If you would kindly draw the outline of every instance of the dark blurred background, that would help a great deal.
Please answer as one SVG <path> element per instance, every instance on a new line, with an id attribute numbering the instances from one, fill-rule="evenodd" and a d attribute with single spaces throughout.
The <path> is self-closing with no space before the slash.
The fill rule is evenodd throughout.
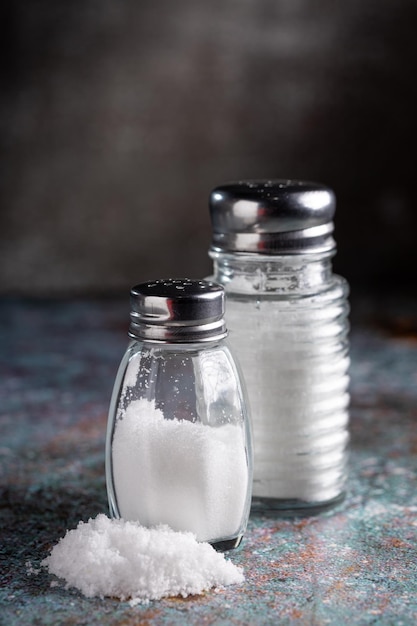
<path id="1" fill-rule="evenodd" d="M 335 190 L 338 200 L 335 235 L 339 246 L 334 268 L 349 279 L 354 289 L 414 288 L 417 273 L 416 210 L 414 195 L 417 95 L 415 86 L 417 51 L 417 3 L 413 0 L 353 0 L 349 2 L 288 0 L 3 0 L 0 11 L 2 72 L 0 110 L 1 174 L 0 241 L 0 293 L 44 296 L 123 293 L 136 282 L 160 276 L 204 276 L 210 272 L 208 194 L 217 184 L 240 178 L 301 178 L 326 183 Z"/>

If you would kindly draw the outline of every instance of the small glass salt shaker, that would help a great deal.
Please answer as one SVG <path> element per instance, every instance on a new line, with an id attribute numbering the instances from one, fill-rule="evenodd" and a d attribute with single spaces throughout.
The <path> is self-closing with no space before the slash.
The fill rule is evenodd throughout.
<path id="1" fill-rule="evenodd" d="M 210 281 L 185 279 L 153 280 L 131 289 L 131 306 L 129 334 L 131 341 L 121 362 L 115 383 L 109 411 L 106 445 L 106 478 L 111 517 L 137 521 L 148 528 L 164 524 L 177 531 L 192 531 L 199 541 L 207 541 L 220 551 L 238 547 L 246 528 L 250 507 L 252 483 L 252 452 L 250 423 L 242 378 L 225 338 L 227 334 L 224 318 L 224 288 Z"/>
<path id="2" fill-rule="evenodd" d="M 332 272 L 331 259 L 337 249 L 332 234 L 336 199 L 331 189 L 318 183 L 287 180 L 246 180 L 219 186 L 209 195 L 213 235 L 210 255 L 214 263 L 213 280 L 224 285 L 226 293 L 226 320 L 230 333 L 229 339 L 243 370 L 251 409 L 254 449 L 253 508 L 285 515 L 318 513 L 343 500 L 347 470 L 349 382 L 348 325 L 348 286 L 346 281 Z"/>

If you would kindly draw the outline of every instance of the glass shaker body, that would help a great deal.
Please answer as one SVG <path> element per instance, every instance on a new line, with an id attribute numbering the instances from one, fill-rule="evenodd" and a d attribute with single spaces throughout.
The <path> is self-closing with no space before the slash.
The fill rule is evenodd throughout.
<path id="1" fill-rule="evenodd" d="M 239 545 L 247 524 L 251 500 L 252 478 L 252 454 L 250 425 L 242 379 L 232 354 L 224 338 L 213 340 L 207 339 L 203 341 L 163 342 L 134 339 L 129 345 L 121 363 L 114 387 L 109 414 L 106 450 L 106 475 L 110 512 L 113 517 L 138 521 L 149 528 L 164 523 L 176 531 L 192 531 L 199 541 L 207 541 L 222 551 Z"/>
<path id="2" fill-rule="evenodd" d="M 344 498 L 347 470 L 349 431 L 348 283 L 341 277 L 333 274 L 331 261 L 335 248 L 329 219 L 334 209 L 331 192 L 313 184 L 269 181 L 265 183 L 232 186 L 234 204 L 230 202 L 228 185 L 213 193 L 229 202 L 226 215 L 217 216 L 222 206 L 214 206 L 214 221 L 218 220 L 217 231 L 220 244 L 212 247 L 210 253 L 214 263 L 213 279 L 224 286 L 226 293 L 226 321 L 229 331 L 229 340 L 242 367 L 251 409 L 254 453 L 253 508 L 285 515 L 312 514 L 331 507 Z M 226 245 L 220 237 L 225 233 L 229 238 Z M 246 203 L 237 204 L 242 193 Z M 243 233 L 228 233 L 235 227 Z M 322 201 L 322 214 L 316 215 Z M 253 198 L 253 188 L 260 194 Z M 243 226 L 236 219 L 246 220 Z"/>
<path id="3" fill-rule="evenodd" d="M 293 510 L 320 508 L 343 497 L 346 473 L 348 434 L 348 323 L 347 283 L 342 277 L 331 274 L 330 258 L 252 256 L 211 253 L 214 260 L 214 280 L 224 284 L 226 292 L 226 322 L 229 328 L 229 340 L 241 364 L 251 407 L 255 457 L 253 491 L 253 504 L 260 507 Z"/>

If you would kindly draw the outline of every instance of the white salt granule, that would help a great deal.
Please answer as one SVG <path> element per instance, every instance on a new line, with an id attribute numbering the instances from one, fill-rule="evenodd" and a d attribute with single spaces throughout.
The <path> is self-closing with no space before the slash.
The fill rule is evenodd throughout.
<path id="1" fill-rule="evenodd" d="M 132 605 L 169 596 L 185 596 L 199 594 L 214 587 L 243 583 L 243 571 L 206 543 L 198 543 L 192 533 L 176 532 L 165 526 L 148 529 L 135 522 L 111 519 L 100 513 L 95 519 L 79 523 L 76 529 L 69 530 L 41 563 L 49 572 L 66 581 L 66 588 L 74 587 L 88 597 L 114 597 L 124 601 L 129 600 Z"/>
<path id="2" fill-rule="evenodd" d="M 228 423 L 215 427 L 201 423 L 175 419 L 165 419 L 162 411 L 155 407 L 155 403 L 144 399 L 131 402 L 117 423 L 113 443 L 113 475 L 118 508 L 121 517 L 126 520 L 137 520 L 147 527 L 164 524 L 177 531 L 192 531 L 199 541 L 216 541 L 238 536 L 242 531 L 242 522 L 247 504 L 248 470 L 243 429 L 241 424 Z"/>
<path id="3" fill-rule="evenodd" d="M 34 576 L 38 575 L 41 571 L 41 570 L 42 569 L 33 567 L 33 566 L 30 560 L 28 562 L 27 560 L 25 564 L 26 568 L 26 572 L 27 576 L 31 576 L 34 575 Z"/>
<path id="4" fill-rule="evenodd" d="M 139 369 L 141 363 L 139 358 L 130 359 L 126 370 L 124 376 L 124 380 L 123 391 L 125 394 L 128 387 L 134 387 L 136 383 L 138 377 Z"/>

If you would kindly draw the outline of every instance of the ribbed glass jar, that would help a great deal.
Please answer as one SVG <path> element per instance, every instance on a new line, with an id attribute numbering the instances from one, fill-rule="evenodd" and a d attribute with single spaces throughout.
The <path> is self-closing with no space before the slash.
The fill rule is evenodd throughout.
<path id="1" fill-rule="evenodd" d="M 315 257 L 258 257 L 210 252 L 214 262 L 214 279 L 224 285 L 226 293 L 226 320 L 229 330 L 229 341 L 243 369 L 251 408 L 254 446 L 253 506 L 295 510 L 327 505 L 343 495 L 345 485 L 348 435 L 348 324 L 347 282 L 342 278 L 332 274 L 329 256 Z"/>
<path id="2" fill-rule="evenodd" d="M 212 279 L 224 286 L 226 294 L 226 323 L 229 330 L 229 341 L 242 368 L 251 408 L 254 452 L 254 470 L 252 508 L 284 515 L 312 514 L 329 508 L 344 498 L 347 473 L 349 383 L 348 322 L 348 283 L 333 273 L 331 260 L 335 252 L 332 218 L 334 211 L 334 197 L 330 189 L 314 184 L 288 181 L 244 182 L 221 186 L 212 192 L 213 245 L 210 251 L 214 266 Z"/>

